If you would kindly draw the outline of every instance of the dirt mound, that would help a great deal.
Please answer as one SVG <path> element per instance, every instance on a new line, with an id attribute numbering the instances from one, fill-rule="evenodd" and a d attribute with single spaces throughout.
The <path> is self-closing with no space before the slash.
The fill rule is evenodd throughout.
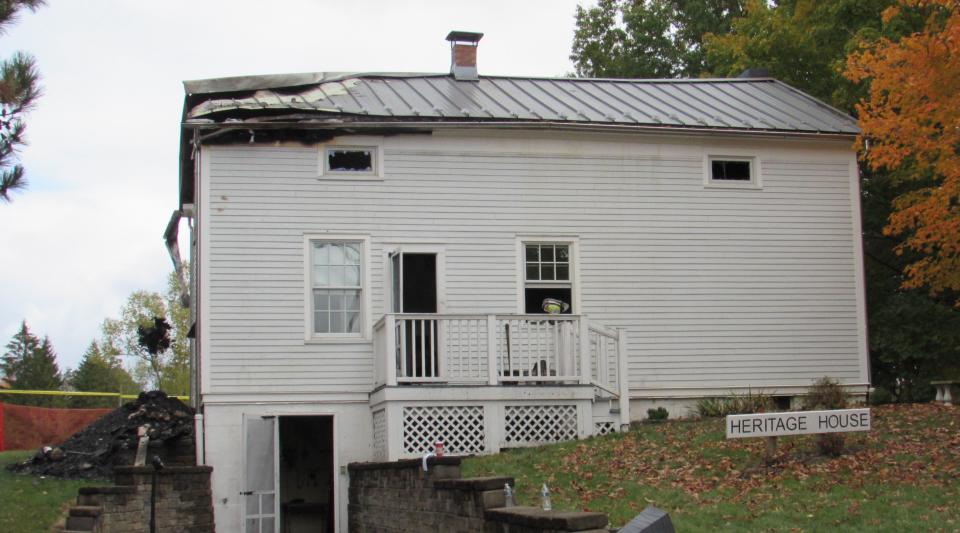
<path id="1" fill-rule="evenodd" d="M 139 442 L 138 428 L 144 425 L 150 438 L 148 456 L 159 455 L 169 464 L 183 463 L 182 458 L 188 457 L 193 447 L 193 410 L 175 398 L 171 398 L 161 391 L 140 393 L 136 401 L 125 404 L 82 429 L 58 446 L 43 448 L 32 458 L 8 467 L 12 471 L 67 478 L 109 478 L 115 465 L 131 465 Z"/>

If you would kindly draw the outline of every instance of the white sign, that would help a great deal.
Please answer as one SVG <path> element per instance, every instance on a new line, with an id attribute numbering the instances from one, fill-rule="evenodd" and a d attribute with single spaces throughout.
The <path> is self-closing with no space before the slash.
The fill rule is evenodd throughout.
<path id="1" fill-rule="evenodd" d="M 726 419 L 726 438 L 772 437 L 777 436 L 844 432 L 869 431 L 871 425 L 870 408 L 855 409 L 790 412 L 736 415 L 728 415 Z"/>

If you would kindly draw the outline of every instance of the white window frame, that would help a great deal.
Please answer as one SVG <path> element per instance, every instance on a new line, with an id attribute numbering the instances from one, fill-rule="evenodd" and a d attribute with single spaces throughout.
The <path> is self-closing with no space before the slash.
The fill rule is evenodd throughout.
<path id="1" fill-rule="evenodd" d="M 383 138 L 372 136 L 351 136 L 335 139 L 319 145 L 319 161 L 318 170 L 320 179 L 328 180 L 333 179 L 356 180 L 382 180 L 384 176 Z M 331 170 L 328 164 L 328 150 L 370 150 L 372 154 L 372 163 L 373 169 L 369 171 L 345 171 Z"/>
<path id="2" fill-rule="evenodd" d="M 761 166 L 759 157 L 755 155 L 747 155 L 739 154 L 735 155 L 713 154 L 709 154 L 705 157 L 704 170 L 704 187 L 709 188 L 759 189 L 762 188 L 761 181 Z M 750 166 L 750 180 L 715 180 L 712 176 L 712 163 L 715 161 L 729 161 L 748 162 Z"/>
<path id="3" fill-rule="evenodd" d="M 525 291 L 527 284 L 525 269 L 526 265 L 525 252 L 527 244 L 554 244 L 567 245 L 569 249 L 569 262 L 571 273 L 569 282 L 571 286 L 571 295 L 570 310 L 571 314 L 582 314 L 580 288 L 580 249 L 578 236 L 564 235 L 543 235 L 525 234 L 516 236 L 516 254 L 517 314 L 525 314 Z M 551 282 L 540 282 L 544 285 L 549 285 Z M 554 284 L 567 282 L 552 282 Z"/>
<path id="4" fill-rule="evenodd" d="M 303 251 L 304 275 L 304 323 L 305 333 L 304 340 L 308 343 L 364 343 L 371 342 L 372 336 L 371 307 L 370 239 L 368 235 L 322 234 L 305 234 L 304 238 Z M 361 321 L 359 333 L 315 333 L 313 327 L 314 306 L 313 301 L 313 278 L 312 250 L 314 242 L 354 242 L 360 244 L 360 251 L 361 287 L 360 292 L 361 308 L 360 313 Z"/>

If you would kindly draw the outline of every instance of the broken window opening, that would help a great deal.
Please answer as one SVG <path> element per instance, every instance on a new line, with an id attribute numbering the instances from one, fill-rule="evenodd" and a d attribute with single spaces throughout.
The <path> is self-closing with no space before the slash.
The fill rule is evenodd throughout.
<path id="1" fill-rule="evenodd" d="M 331 172 L 370 173 L 374 173 L 374 150 L 370 148 L 330 148 L 326 150 L 327 170 Z"/>

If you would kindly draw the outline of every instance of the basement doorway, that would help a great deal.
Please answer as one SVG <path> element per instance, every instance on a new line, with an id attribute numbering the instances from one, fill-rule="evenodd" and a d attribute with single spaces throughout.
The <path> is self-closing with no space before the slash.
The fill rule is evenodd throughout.
<path id="1" fill-rule="evenodd" d="M 279 421 L 279 450 L 278 481 L 280 504 L 280 533 L 325 533 L 335 531 L 334 441 L 332 416 L 280 416 Z"/>

